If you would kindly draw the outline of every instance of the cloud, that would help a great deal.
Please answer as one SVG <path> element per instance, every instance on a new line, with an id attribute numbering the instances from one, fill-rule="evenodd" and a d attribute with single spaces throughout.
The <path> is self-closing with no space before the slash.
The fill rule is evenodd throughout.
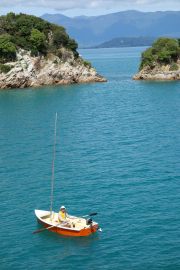
<path id="1" fill-rule="evenodd" d="M 42 8 L 48 8 L 60 11 L 62 11 L 74 9 L 104 9 L 102 10 L 116 8 L 120 10 L 128 8 L 131 9 L 138 9 L 142 10 L 143 8 L 148 9 L 146 8 L 154 9 L 162 7 L 163 11 L 167 5 L 168 9 L 172 9 L 168 7 L 173 7 L 180 10 L 180 0 L 170 0 L 172 1 L 166 0 L 87 0 L 89 1 L 83 0 L 27 0 L 0 0 L 0 7 L 2 8 L 25 7 L 29 7 L 35 8 L 33 7 Z"/>

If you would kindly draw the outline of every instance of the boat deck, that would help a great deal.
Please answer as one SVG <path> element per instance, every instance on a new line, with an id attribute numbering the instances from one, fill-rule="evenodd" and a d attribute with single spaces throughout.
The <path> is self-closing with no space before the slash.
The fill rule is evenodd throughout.
<path id="1" fill-rule="evenodd" d="M 66 219 L 66 221 L 69 225 L 70 228 L 74 228 L 78 230 L 80 230 L 87 227 L 86 222 L 86 220 L 82 218 L 72 217 L 70 217 Z M 65 227 L 67 226 L 64 226 L 62 222 L 62 224 L 59 224 L 58 215 L 57 213 L 54 213 L 53 219 L 49 217 L 44 220 L 44 221 L 53 225 L 59 225 Z"/>

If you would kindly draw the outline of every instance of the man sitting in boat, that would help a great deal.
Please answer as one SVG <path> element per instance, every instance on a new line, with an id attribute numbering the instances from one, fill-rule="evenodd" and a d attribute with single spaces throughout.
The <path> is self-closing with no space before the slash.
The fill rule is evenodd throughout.
<path id="1" fill-rule="evenodd" d="M 66 211 L 66 210 L 65 206 L 61 206 L 60 210 L 58 214 L 58 219 L 61 224 L 62 225 L 67 227 L 71 227 L 70 223 L 67 221 L 67 219 L 69 216 Z"/>

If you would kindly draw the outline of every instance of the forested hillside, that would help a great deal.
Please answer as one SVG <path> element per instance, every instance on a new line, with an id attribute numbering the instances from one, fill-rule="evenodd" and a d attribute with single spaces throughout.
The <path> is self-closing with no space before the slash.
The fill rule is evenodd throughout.
<path id="1" fill-rule="evenodd" d="M 9 13 L 5 16 L 0 16 L 0 62 L 4 63 L 8 61 L 12 61 L 16 59 L 16 52 L 18 48 L 22 48 L 31 52 L 32 55 L 36 56 L 40 54 L 45 55 L 50 52 L 55 53 L 53 54 L 58 55 L 61 53 L 60 48 L 64 47 L 72 51 L 76 57 L 78 55 L 77 50 L 77 44 L 74 39 L 71 39 L 63 27 L 52 24 L 40 18 L 34 16 L 22 14 L 15 15 L 14 13 Z"/>

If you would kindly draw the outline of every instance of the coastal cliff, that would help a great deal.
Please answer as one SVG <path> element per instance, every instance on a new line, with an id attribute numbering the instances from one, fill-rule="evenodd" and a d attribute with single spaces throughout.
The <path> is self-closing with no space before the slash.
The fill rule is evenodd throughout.
<path id="1" fill-rule="evenodd" d="M 133 77 L 134 80 L 162 80 L 166 81 L 175 80 L 180 80 L 180 40 L 167 38 L 160 38 L 156 41 L 155 41 L 153 45 L 144 52 L 142 53 L 141 62 L 139 70 L 139 72 L 135 75 Z"/>
<path id="2" fill-rule="evenodd" d="M 161 81 L 166 80 L 168 81 L 173 80 L 180 80 L 180 60 L 178 60 L 176 68 L 178 69 L 176 70 L 171 70 L 171 65 L 157 65 L 152 69 L 148 67 L 145 67 L 141 70 L 135 75 L 133 77 L 134 80 L 163 80 Z"/>
<path id="3" fill-rule="evenodd" d="M 36 87 L 44 85 L 49 85 L 81 83 L 98 82 L 104 82 L 107 80 L 98 74 L 97 74 L 96 70 L 79 57 L 75 59 L 73 53 L 62 48 L 62 57 L 60 58 L 54 54 L 50 54 L 46 56 L 42 56 L 32 57 L 30 52 L 22 49 L 19 49 L 16 54 L 17 61 L 13 62 L 8 62 L 3 66 L 12 67 L 7 73 L 0 73 L 0 89 L 11 88 L 15 88 Z"/>
<path id="4" fill-rule="evenodd" d="M 0 16 L 0 89 L 13 88 L 38 87 L 44 85 L 69 84 L 78 83 L 101 82 L 105 82 L 106 80 L 103 76 L 99 75 L 89 62 L 80 57 L 77 48 L 78 46 L 76 42 L 68 36 L 64 28 L 47 22 L 37 17 L 23 14 L 15 15 L 14 13 L 10 13 L 5 16 Z"/>

